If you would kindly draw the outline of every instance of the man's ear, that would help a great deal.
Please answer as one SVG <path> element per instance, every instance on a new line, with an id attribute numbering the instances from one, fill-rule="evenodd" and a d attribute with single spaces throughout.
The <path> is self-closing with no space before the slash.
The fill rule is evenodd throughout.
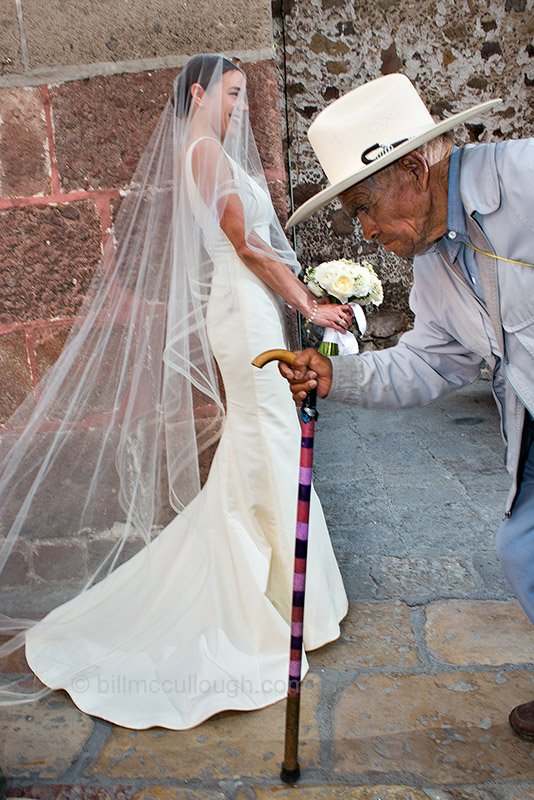
<path id="1" fill-rule="evenodd" d="M 192 101 L 195 107 L 199 107 L 202 103 L 203 98 L 205 93 L 205 89 L 198 83 L 192 84 L 190 89 L 192 97 Z"/>
<path id="2" fill-rule="evenodd" d="M 428 186 L 430 175 L 430 170 L 429 165 L 425 157 L 417 151 L 412 151 L 399 159 L 399 165 L 413 183 L 415 187 L 424 192 Z"/>

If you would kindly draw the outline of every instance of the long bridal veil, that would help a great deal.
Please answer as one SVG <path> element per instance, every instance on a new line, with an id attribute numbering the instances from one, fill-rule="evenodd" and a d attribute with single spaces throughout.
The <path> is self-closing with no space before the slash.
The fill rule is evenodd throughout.
<path id="1" fill-rule="evenodd" d="M 223 235 L 219 224 L 227 196 L 237 191 L 242 199 L 247 233 L 251 231 L 255 199 L 248 182 L 239 180 L 241 169 L 267 190 L 258 153 L 250 130 L 244 84 L 225 135 L 213 130 L 221 145 L 217 169 L 199 167 L 198 186 L 210 185 L 203 215 L 193 213 L 184 178 L 184 153 L 192 143 L 191 124 L 194 110 L 190 89 L 192 81 L 203 85 L 212 98 L 218 98 L 223 73 L 236 67 L 221 56 L 202 56 L 191 59 L 181 73 L 122 202 L 108 243 L 60 358 L 2 428 L 0 435 L 0 672 L 3 678 L 0 703 L 35 700 L 48 690 L 20 666 L 16 651 L 23 647 L 25 632 L 56 606 L 89 589 L 150 542 L 174 515 L 189 513 L 188 506 L 200 491 L 224 422 L 224 392 L 207 339 L 205 320 L 215 253 Z M 297 269 L 294 255 L 273 213 L 269 253 Z M 216 281 L 222 302 L 215 306 L 231 309 L 233 298 L 231 281 Z"/>

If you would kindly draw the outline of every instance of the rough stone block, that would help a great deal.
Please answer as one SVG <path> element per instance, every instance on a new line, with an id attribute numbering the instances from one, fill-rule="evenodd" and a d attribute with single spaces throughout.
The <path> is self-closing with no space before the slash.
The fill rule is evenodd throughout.
<path id="1" fill-rule="evenodd" d="M 85 576 L 85 546 L 80 542 L 41 542 L 34 547 L 34 566 L 36 577 L 49 581 L 81 578 Z"/>
<path id="2" fill-rule="evenodd" d="M 173 83 L 179 69 L 97 77 L 80 81 L 64 83 L 50 89 L 50 100 L 54 116 L 56 153 L 61 185 L 64 191 L 124 187 L 128 185 L 140 158 L 152 134 L 158 119 L 172 91 Z"/>
<path id="3" fill-rule="evenodd" d="M 0 211 L 0 260 L 3 265 L 3 283 L 0 293 L 0 323 L 46 320 L 56 317 L 69 317 L 77 311 L 101 256 L 102 237 L 100 220 L 94 204 L 89 200 L 66 205 L 52 206 L 29 206 Z"/>
<path id="4" fill-rule="evenodd" d="M 77 760 L 79 754 L 93 729 L 94 724 L 90 717 L 79 711 L 68 697 L 57 692 L 36 703 L 10 707 L 0 707 L 0 761 L 5 772 L 12 778 L 54 779 L 58 777 Z"/>
<path id="5" fill-rule="evenodd" d="M 433 603 L 427 607 L 425 628 L 427 645 L 431 654 L 438 660 L 458 665 L 477 664 L 498 665 L 510 663 L 534 662 L 534 633 L 532 625 L 517 602 L 465 601 L 449 601 L 442 603 Z"/>
<path id="6" fill-rule="evenodd" d="M 24 72 L 20 43 L 20 35 L 16 4 L 3 2 L 0 7 L 0 28 L 2 31 L 2 51 L 0 55 L 0 75 L 1 77 Z"/>
<path id="7" fill-rule="evenodd" d="M 373 772 L 378 783 L 382 774 L 420 775 L 427 783 L 473 784 L 493 780 L 514 781 L 531 774 L 532 746 L 515 736 L 508 725 L 507 717 L 509 709 L 523 698 L 531 698 L 533 689 L 533 677 L 531 672 L 489 672 L 416 675 L 365 675 L 339 694 L 334 714 L 334 730 L 333 751 L 336 773 L 351 775 Z"/>
<path id="8" fill-rule="evenodd" d="M 2 591 L 2 611 L 13 617 L 27 619 L 41 619 L 52 610 L 78 594 L 84 587 L 86 583 L 85 577 L 82 581 L 59 581 L 49 582 L 40 580 L 39 585 L 25 586 Z"/>
<path id="9" fill-rule="evenodd" d="M 58 358 L 69 334 L 70 326 L 61 325 L 61 326 L 54 325 L 46 328 L 34 328 L 32 332 L 32 340 L 34 348 L 36 365 L 36 375 L 38 380 L 41 380 Z"/>
<path id="10" fill-rule="evenodd" d="M 283 703 L 276 704 L 254 712 L 225 712 L 203 723 L 201 727 L 185 731 L 154 730 L 134 731 L 114 727 L 106 743 L 88 773 L 116 777 L 127 775 L 131 778 L 149 777 L 186 780 L 194 778 L 203 781 L 247 776 L 269 778 L 274 774 L 278 777 L 282 757 L 285 725 L 285 709 Z M 301 705 L 299 758 L 302 768 L 317 768 L 319 761 L 319 733 L 316 715 L 319 698 L 319 679 L 315 675 L 304 679 Z"/>
<path id="11" fill-rule="evenodd" d="M 27 543 L 23 541 L 17 541 L 13 546 L 10 554 L 7 559 L 5 566 L 0 574 L 0 588 L 21 585 L 28 585 L 30 577 L 31 554 Z"/>
<path id="12" fill-rule="evenodd" d="M 282 123 L 280 111 L 280 99 L 275 61 L 263 61 L 252 63 L 242 64 L 247 77 L 247 91 L 250 120 L 264 169 L 284 170 L 284 162 L 282 142 Z"/>
<path id="13" fill-rule="evenodd" d="M 0 422 L 5 422 L 33 388 L 33 384 L 26 346 L 25 335 L 22 331 L 0 334 Z"/>
<path id="14" fill-rule="evenodd" d="M 267 183 L 272 203 L 281 225 L 284 226 L 288 218 L 287 209 L 287 192 L 285 180 L 279 179 L 270 181 Z"/>
<path id="15" fill-rule="evenodd" d="M 56 153 L 61 183 L 64 190 L 124 187 L 128 184 L 171 92 L 178 70 L 158 70 L 160 71 L 98 77 L 80 82 L 69 82 L 50 90 L 51 103 L 54 113 L 56 136 Z M 273 60 L 242 65 L 247 75 L 251 123 L 264 169 L 283 171 L 282 139 L 276 67 Z M 284 203 L 278 202 L 285 214 L 285 194 Z"/>
<path id="16" fill-rule="evenodd" d="M 114 557 L 116 553 L 114 548 L 120 540 L 124 527 L 122 524 L 117 524 L 108 532 L 104 532 L 94 536 L 88 536 L 86 540 L 88 559 L 88 573 L 89 577 L 93 575 L 99 566 L 101 566 L 104 560 L 108 559 L 113 549 Z M 117 558 L 117 565 L 124 563 L 138 553 L 145 545 L 145 541 L 139 536 L 131 535 L 124 544 Z"/>
<path id="17" fill-rule="evenodd" d="M 348 614 L 341 624 L 342 635 L 341 639 L 309 654 L 311 667 L 315 668 L 346 669 L 366 669 L 391 665 L 393 667 L 418 665 L 419 660 L 413 632 L 410 623 L 409 609 L 403 603 L 392 601 L 379 603 L 351 603 Z"/>
<path id="18" fill-rule="evenodd" d="M 369 319 L 368 324 L 368 329 L 365 334 L 380 339 L 387 339 L 407 328 L 407 318 L 400 312 L 392 310 L 382 310 L 378 309 Z"/>
<path id="19" fill-rule="evenodd" d="M 91 513 L 84 509 L 86 488 L 91 484 L 96 463 L 101 451 L 105 430 L 95 427 L 71 433 L 68 440 L 54 449 L 47 468 L 47 480 L 35 493 L 26 514 L 21 534 L 28 539 L 50 541 L 57 539 L 70 539 L 82 530 L 98 532 L 110 529 L 114 523 L 123 520 L 124 514 L 118 503 L 118 478 L 113 458 L 118 441 L 111 435 L 107 441 L 109 451 L 105 460 L 107 467 L 98 473 L 98 481 L 93 487 L 101 502 L 91 505 Z M 22 502 L 31 488 L 38 469 L 50 447 L 54 433 L 50 432 L 34 436 L 23 463 L 24 475 L 3 511 L 1 521 L 6 527 L 10 525 Z M 34 562 L 39 576 L 47 574 L 47 567 L 40 568 L 34 556 Z"/>
<path id="20" fill-rule="evenodd" d="M 250 0 L 220 0 L 212 14 L 207 13 L 204 0 L 189 0 L 186 4 L 163 0 L 148 3 L 143 0 L 131 0 L 127 3 L 105 0 L 96 3 L 92 0 L 77 0 L 75 15 L 61 0 L 49 0 L 45 14 L 40 0 L 24 0 L 24 13 L 29 55 L 32 68 L 61 65 L 74 65 L 86 63 L 128 61 L 135 59 L 159 58 L 186 53 L 256 49 L 272 47 L 270 3 L 265 0 L 254 2 Z"/>
<path id="21" fill-rule="evenodd" d="M 0 673 L 7 675 L 14 675 L 33 674 L 26 660 L 23 645 L 16 650 L 8 655 L 0 659 Z M 5 639 L 0 636 L 0 645 L 4 644 Z"/>
<path id="22" fill-rule="evenodd" d="M 41 93 L 38 88 L 19 88 L 7 89 L 0 89 L 0 196 L 7 197 L 42 195 L 50 190 L 50 170 L 47 133 Z"/>

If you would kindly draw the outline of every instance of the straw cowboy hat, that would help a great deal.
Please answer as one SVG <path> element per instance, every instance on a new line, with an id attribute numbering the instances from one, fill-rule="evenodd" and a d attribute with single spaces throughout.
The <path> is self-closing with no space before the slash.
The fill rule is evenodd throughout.
<path id="1" fill-rule="evenodd" d="M 325 205 L 339 194 L 432 139 L 500 103 L 501 99 L 487 101 L 437 123 L 433 119 L 412 83 L 405 75 L 396 73 L 384 76 L 360 86 L 328 105 L 316 118 L 308 130 L 308 137 L 329 181 L 329 186 L 304 203 L 288 220 L 286 227 L 291 227 Z"/>

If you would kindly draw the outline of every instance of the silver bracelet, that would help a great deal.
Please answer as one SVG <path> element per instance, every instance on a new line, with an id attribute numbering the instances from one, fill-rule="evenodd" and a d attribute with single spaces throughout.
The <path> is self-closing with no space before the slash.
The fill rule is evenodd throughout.
<path id="1" fill-rule="evenodd" d="M 306 319 L 305 323 L 305 327 L 308 328 L 310 323 L 312 323 L 318 309 L 318 304 L 316 299 L 313 299 L 313 309 L 311 315 Z"/>

